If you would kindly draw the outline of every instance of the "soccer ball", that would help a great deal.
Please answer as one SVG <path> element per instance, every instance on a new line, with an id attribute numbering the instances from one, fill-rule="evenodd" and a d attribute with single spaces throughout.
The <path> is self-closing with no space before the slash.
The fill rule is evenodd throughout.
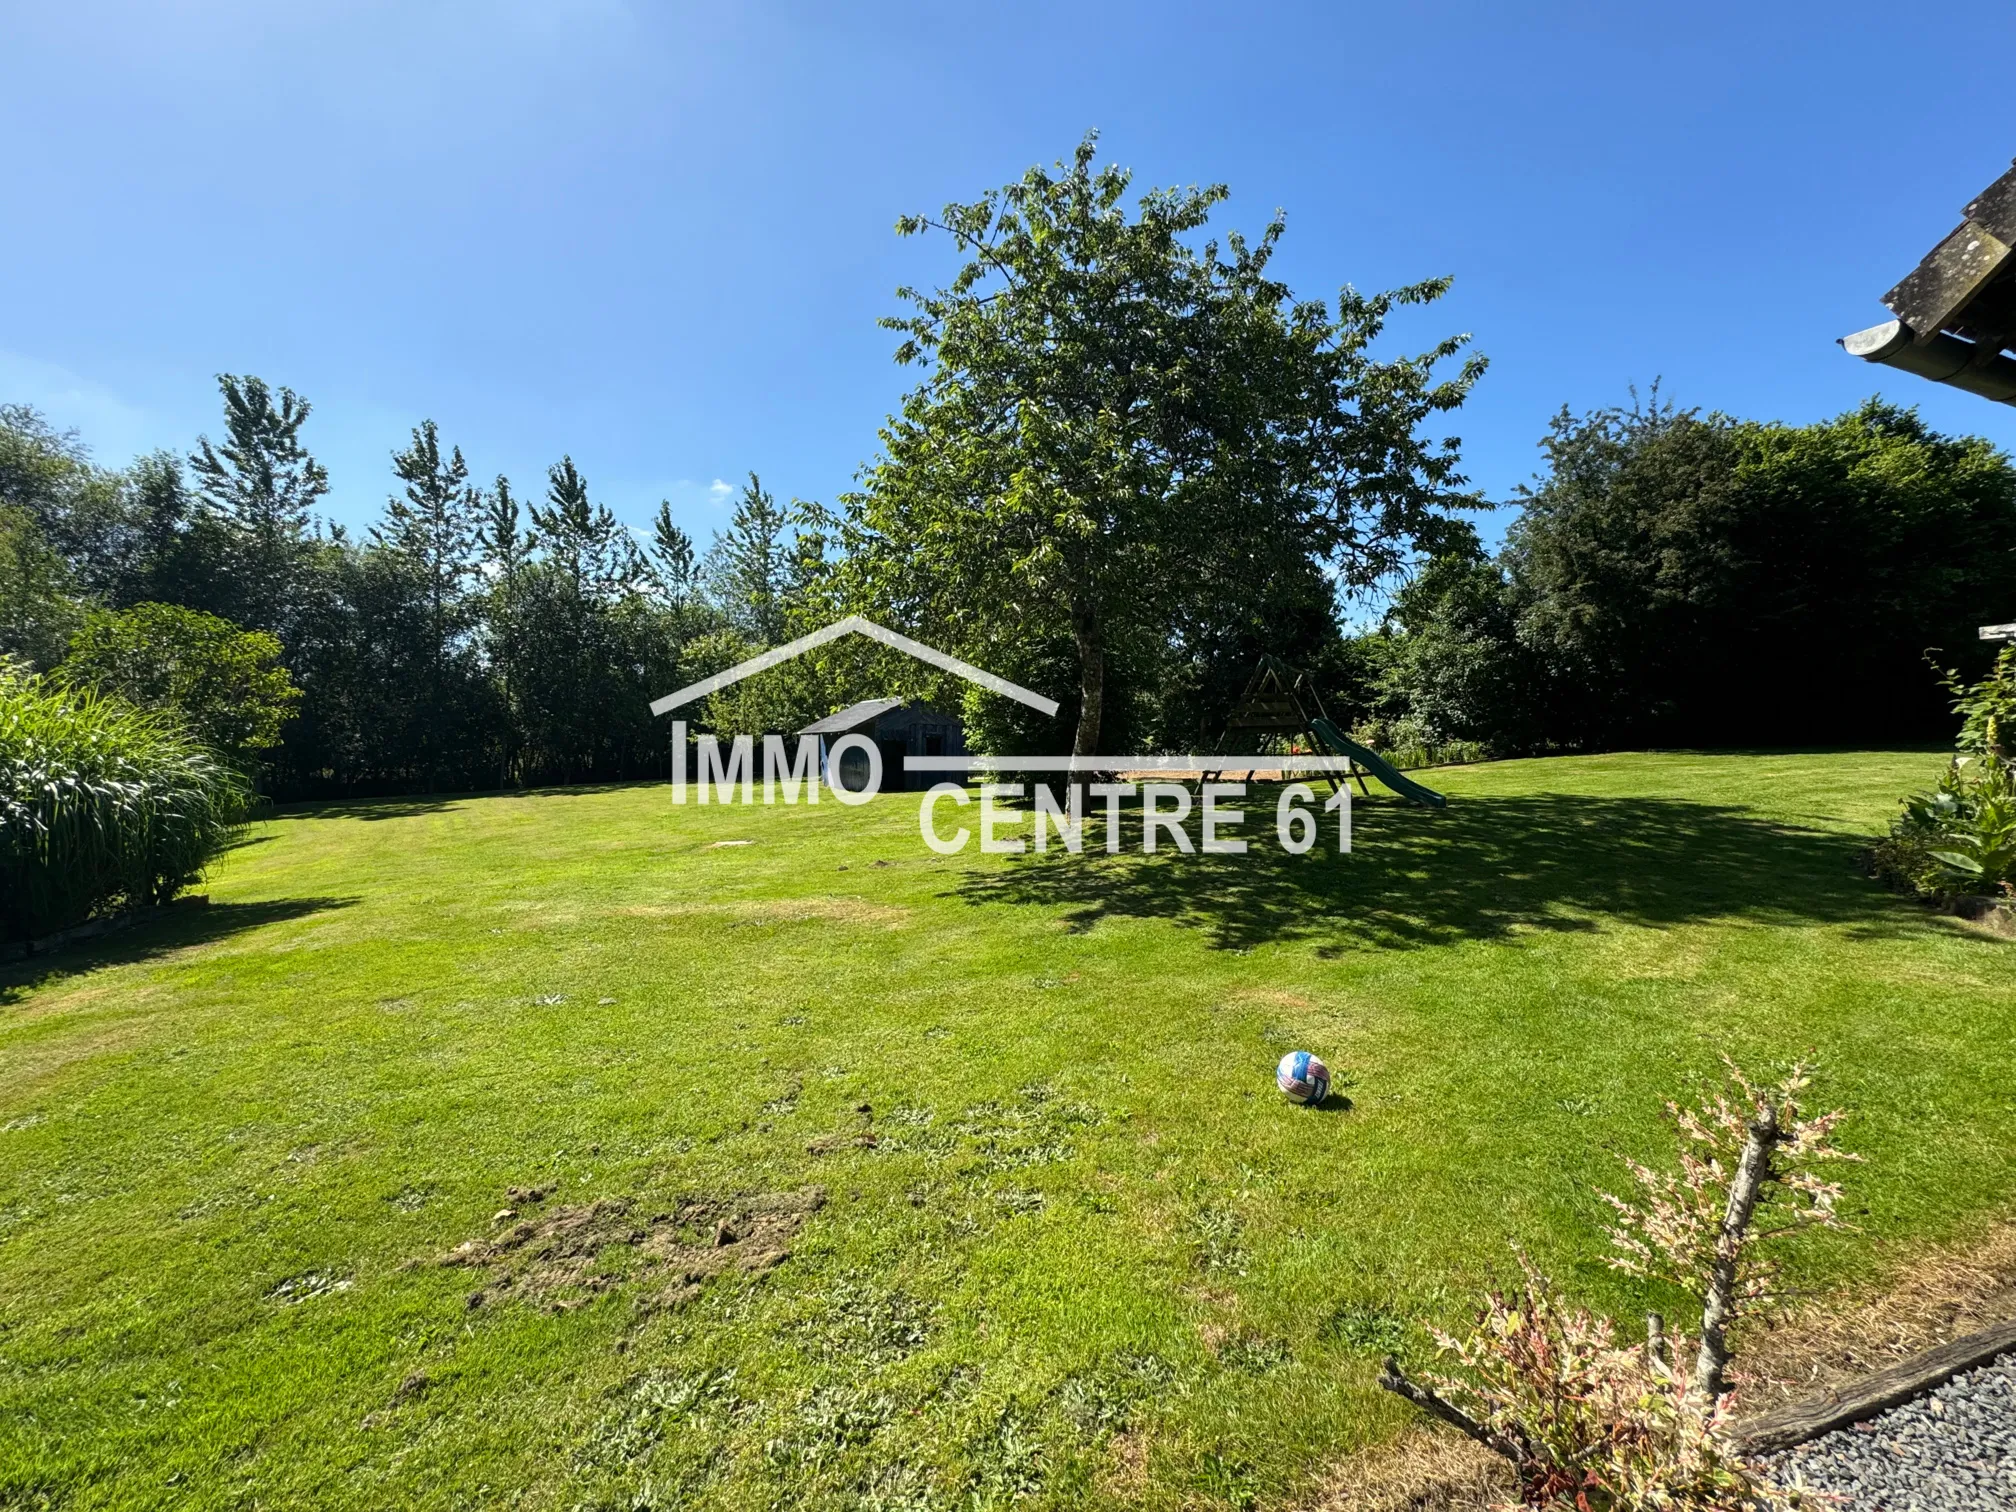
<path id="1" fill-rule="evenodd" d="M 1281 1091 L 1292 1101 L 1311 1106 L 1319 1104 L 1326 1098 L 1330 1085 L 1330 1074 L 1322 1061 L 1308 1051 L 1293 1051 L 1283 1056 L 1277 1067 L 1276 1080 Z"/>

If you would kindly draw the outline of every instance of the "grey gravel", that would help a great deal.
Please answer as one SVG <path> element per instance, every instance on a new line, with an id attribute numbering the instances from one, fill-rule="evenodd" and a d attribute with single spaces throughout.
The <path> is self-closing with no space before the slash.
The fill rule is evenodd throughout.
<path id="1" fill-rule="evenodd" d="M 2010 1512 L 2016 1508 L 2016 1353 L 1957 1377 L 1920 1398 L 1863 1423 L 1832 1432 L 1772 1458 L 1767 1465 L 1784 1483 L 1801 1474 L 1809 1487 L 1836 1494 L 1847 1512 Z"/>

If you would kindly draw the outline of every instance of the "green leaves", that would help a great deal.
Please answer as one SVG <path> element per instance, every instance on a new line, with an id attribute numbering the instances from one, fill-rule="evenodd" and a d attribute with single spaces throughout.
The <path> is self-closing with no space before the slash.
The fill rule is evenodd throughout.
<path id="1" fill-rule="evenodd" d="M 1872 855 L 1879 875 L 1927 895 L 1964 891 L 1977 894 L 2016 889 L 2016 776 L 2007 762 L 1993 752 L 1956 757 L 1933 791 L 1908 795 L 1888 837 L 1877 845 Z"/>
<path id="2" fill-rule="evenodd" d="M 247 775 L 255 769 L 259 753 L 279 745 L 283 725 L 293 716 L 302 696 L 281 660 L 281 642 L 266 632 L 243 630 L 218 616 L 167 604 L 145 603 L 123 611 L 90 610 L 58 674 L 64 684 L 119 696 L 139 708 L 167 713 L 226 762 Z"/>
<path id="3" fill-rule="evenodd" d="M 251 793 L 245 779 L 162 718 L 87 691 L 57 688 L 39 680 L 0 670 L 0 937 L 31 938 L 67 927 L 108 909 L 166 902 L 197 877 L 230 840 L 246 813 Z"/>
<path id="4" fill-rule="evenodd" d="M 2016 793 L 2011 792 L 2006 774 L 1999 783 L 1985 780 L 1972 805 L 1957 805 L 1937 823 L 1935 846 L 1927 853 L 1959 879 L 1970 881 L 1981 889 L 2016 881 Z"/>
<path id="5" fill-rule="evenodd" d="M 1334 320 L 1322 302 L 1300 301 L 1267 270 L 1285 225 L 1277 215 L 1256 239 L 1194 242 L 1228 192 L 1224 185 L 1149 191 L 1127 212 L 1128 172 L 1094 165 L 1096 138 L 1086 136 L 1070 160 L 937 214 L 904 216 L 898 234 L 949 236 L 963 261 L 938 291 L 900 290 L 911 310 L 881 323 L 904 336 L 895 357 L 927 371 L 883 433 L 884 450 L 847 506 L 846 542 L 858 607 L 898 619 L 967 655 L 1010 668 L 1068 641 L 1076 664 L 1077 749 L 1098 748 L 1108 683 L 1153 682 L 1152 665 L 1180 643 L 1183 623 L 1237 617 L 1236 605 L 1264 606 L 1270 585 L 1317 562 L 1344 586 L 1365 586 L 1395 570 L 1440 511 L 1465 503 L 1454 440 L 1431 444 L 1418 431 L 1428 414 L 1458 406 L 1484 369 L 1480 357 L 1438 382 L 1436 366 L 1466 344 L 1455 336 L 1417 357 L 1378 361 L 1368 354 L 1395 305 L 1432 302 L 1448 285 L 1433 279 L 1383 296 L 1344 291 Z"/>
<path id="6" fill-rule="evenodd" d="M 2016 732 L 2016 642 L 2001 649 L 1987 675 L 1971 685 L 1964 682 L 1956 671 L 1946 670 L 1941 677 L 1952 697 L 1952 710 L 1963 718 L 1958 744 L 1961 751 L 2006 761 L 2009 754 L 2007 743 Z"/>

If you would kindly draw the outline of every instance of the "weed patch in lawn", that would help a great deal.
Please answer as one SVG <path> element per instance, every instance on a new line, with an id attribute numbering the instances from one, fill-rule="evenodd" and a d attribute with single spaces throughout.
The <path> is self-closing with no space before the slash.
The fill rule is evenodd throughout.
<path id="1" fill-rule="evenodd" d="M 1377 1308 L 1355 1303 L 1345 1303 L 1334 1309 L 1324 1323 L 1321 1332 L 1322 1338 L 1369 1357 L 1401 1353 L 1412 1341 L 1413 1330 L 1407 1320 Z"/>
<path id="2" fill-rule="evenodd" d="M 708 1281 L 731 1270 L 757 1274 L 779 1265 L 790 1255 L 790 1243 L 808 1216 L 825 1204 L 825 1190 L 814 1186 L 803 1191 L 721 1199 L 695 1198 L 639 1221 L 632 1200 L 617 1197 L 563 1207 L 533 1219 L 521 1219 L 510 1209 L 497 1215 L 511 1226 L 492 1238 L 465 1241 L 440 1259 L 440 1265 L 488 1271 L 488 1278 L 467 1299 L 471 1309 L 513 1297 L 555 1312 L 569 1311 L 618 1286 L 637 1279 L 652 1290 L 640 1300 L 647 1306 L 676 1307 L 696 1297 Z M 520 1202 L 542 1201 L 549 1187 L 537 1195 L 513 1188 Z"/>
<path id="3" fill-rule="evenodd" d="M 322 1271 L 311 1271 L 280 1282 L 266 1294 L 267 1300 L 283 1306 L 293 1306 L 318 1298 L 348 1291 L 354 1283 L 352 1278 Z"/>

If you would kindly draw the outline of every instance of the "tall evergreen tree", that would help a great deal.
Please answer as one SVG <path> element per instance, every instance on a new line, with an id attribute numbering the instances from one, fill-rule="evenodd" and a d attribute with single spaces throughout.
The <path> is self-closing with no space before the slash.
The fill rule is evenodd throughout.
<path id="1" fill-rule="evenodd" d="M 506 581 L 524 565 L 530 545 L 521 529 L 519 505 L 507 477 L 499 474 L 491 492 L 481 500 L 481 513 L 477 528 L 478 544 L 484 564 L 494 583 Z"/>
<path id="2" fill-rule="evenodd" d="M 794 563 L 784 537 L 788 518 L 752 470 L 743 489 L 728 531 L 717 534 L 708 555 L 706 575 L 711 591 L 738 630 L 763 645 L 775 644 L 784 638 L 786 598 Z"/>
<path id="3" fill-rule="evenodd" d="M 388 498 L 384 524 L 373 529 L 373 538 L 411 562 L 425 585 L 439 654 L 445 655 L 453 630 L 451 623 L 463 587 L 473 571 L 482 502 L 480 491 L 467 485 L 468 469 L 458 446 L 444 460 L 435 421 L 427 420 L 413 430 L 410 447 L 393 455 L 394 472 L 405 485 L 402 495 Z"/>
<path id="4" fill-rule="evenodd" d="M 671 518 L 669 501 L 661 500 L 654 518 L 651 557 L 652 572 L 662 596 L 668 605 L 675 608 L 685 607 L 694 597 L 698 584 L 698 569 L 693 540 Z"/>
<path id="5" fill-rule="evenodd" d="M 411 745 L 417 768 L 431 788 L 446 783 L 467 766 L 466 752 L 481 741 L 470 724 L 483 700 L 476 695 L 480 672 L 467 638 L 474 606 L 466 600 L 465 585 L 474 572 L 481 497 L 467 482 L 468 468 L 458 446 L 444 457 L 435 423 L 429 419 L 414 429 L 410 446 L 392 456 L 395 473 L 405 485 L 403 494 L 389 497 L 383 523 L 371 530 L 375 548 L 390 555 L 399 574 L 418 587 L 420 643 L 414 647 L 418 684 Z"/>
<path id="6" fill-rule="evenodd" d="M 645 573 L 638 549 L 606 505 L 591 504 L 587 482 L 569 456 L 550 468 L 546 506 L 531 505 L 531 514 L 538 541 L 569 580 L 574 590 L 585 598 L 608 597 L 637 583 Z"/>
<path id="7" fill-rule="evenodd" d="M 225 407 L 226 441 L 219 447 L 202 435 L 190 460 L 202 503 L 232 528 L 235 561 L 236 621 L 279 633 L 285 642 L 300 608 L 298 592 L 313 547 L 309 534 L 312 507 L 328 490 L 327 470 L 304 448 L 299 435 L 312 410 L 309 402 L 282 386 L 275 394 L 261 378 L 220 373 L 218 380 Z"/>
<path id="8" fill-rule="evenodd" d="M 523 726 L 521 688 L 522 651 L 515 637 L 521 583 L 530 553 L 530 543 L 521 528 L 520 507 L 507 477 L 500 474 L 484 499 L 479 527 L 479 543 L 487 585 L 484 596 L 483 625 L 500 718 L 496 741 L 498 786 L 509 786 L 519 776 Z"/>

